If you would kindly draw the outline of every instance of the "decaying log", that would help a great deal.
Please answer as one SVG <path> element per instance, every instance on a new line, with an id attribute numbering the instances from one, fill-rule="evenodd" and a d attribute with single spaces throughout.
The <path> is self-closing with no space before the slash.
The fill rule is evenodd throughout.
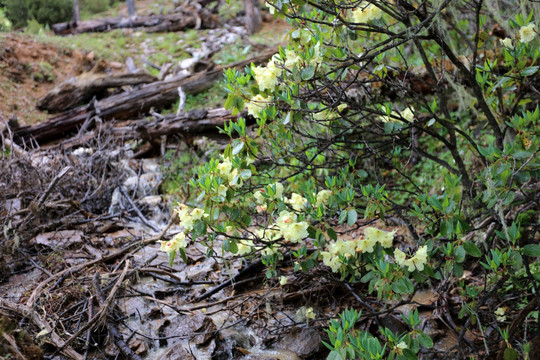
<path id="1" fill-rule="evenodd" d="M 52 30 L 58 35 L 63 35 L 78 34 L 90 32 L 107 32 L 115 29 L 128 28 L 140 28 L 145 31 L 150 32 L 171 32 L 184 30 L 188 28 L 202 28 L 209 29 L 217 27 L 219 21 L 216 15 L 212 14 L 211 10 L 203 8 L 197 10 L 193 7 L 185 7 L 176 12 L 162 15 L 137 16 L 133 17 L 116 17 L 84 21 L 59 23 L 52 26 Z"/>
<path id="2" fill-rule="evenodd" d="M 21 143 L 28 143 L 32 138 L 39 143 L 55 140 L 67 133 L 74 131 L 77 127 L 84 123 L 87 118 L 97 115 L 105 121 L 112 118 L 121 119 L 133 118 L 145 113 L 151 108 L 159 109 L 170 105 L 178 99 L 178 86 L 187 94 L 195 94 L 211 87 L 214 82 L 222 76 L 224 70 L 228 68 L 235 68 L 240 70 L 251 63 L 262 63 L 268 60 L 278 49 L 272 48 L 253 58 L 237 62 L 227 66 L 219 66 L 212 70 L 199 73 L 183 79 L 160 81 L 145 85 L 134 91 L 111 96 L 91 104 L 77 107 L 53 117 L 47 121 L 33 126 L 21 127 L 14 134 L 14 138 Z"/>
<path id="3" fill-rule="evenodd" d="M 66 140 L 59 146 L 63 151 L 83 144 L 98 136 L 100 131 L 106 131 L 112 136 L 123 139 L 141 139 L 146 140 L 152 143 L 164 136 L 179 134 L 195 134 L 207 131 L 215 130 L 217 126 L 221 127 L 228 121 L 236 119 L 239 115 L 234 115 L 229 111 L 223 108 L 217 108 L 208 110 L 194 110 L 177 116 L 170 114 L 155 122 L 150 122 L 146 119 L 126 120 L 117 126 L 102 130 L 98 129 L 90 131 L 79 137 L 75 137 Z"/>
<path id="4" fill-rule="evenodd" d="M 53 113 L 67 110 L 84 102 L 87 103 L 94 96 L 102 93 L 109 88 L 116 88 L 129 85 L 135 85 L 151 83 L 157 81 L 157 78 L 147 73 L 125 73 L 111 74 L 105 73 L 106 64 L 100 61 L 91 71 L 63 82 L 54 88 L 38 101 L 37 106 L 40 110 L 46 110 Z"/>

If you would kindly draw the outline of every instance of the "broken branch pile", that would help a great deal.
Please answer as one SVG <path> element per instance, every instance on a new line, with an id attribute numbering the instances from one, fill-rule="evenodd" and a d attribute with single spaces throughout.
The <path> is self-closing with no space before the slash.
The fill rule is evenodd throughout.
<path id="1" fill-rule="evenodd" d="M 157 81 L 144 85 L 138 89 L 110 96 L 98 101 L 85 105 L 80 106 L 59 114 L 42 123 L 32 126 L 20 127 L 14 131 L 14 138 L 20 143 L 28 143 L 32 141 L 43 143 L 52 141 L 72 132 L 96 115 L 102 120 L 119 119 L 125 119 L 143 115 L 152 108 L 157 109 L 163 108 L 172 104 L 178 99 L 179 93 L 178 87 L 186 94 L 195 94 L 211 87 L 214 82 L 222 76 L 224 70 L 230 68 L 241 69 L 253 62 L 257 64 L 267 61 L 277 50 L 272 48 L 253 58 L 237 62 L 227 66 L 218 66 L 211 70 L 200 72 L 190 76 L 162 81 Z M 71 103 L 76 100 L 70 100 L 69 95 L 60 90 L 52 90 L 57 92 L 64 103 Z M 78 96 L 85 91 L 79 92 L 72 91 Z M 87 84 L 83 80 L 80 84 Z M 89 88 L 83 85 L 84 89 Z"/>

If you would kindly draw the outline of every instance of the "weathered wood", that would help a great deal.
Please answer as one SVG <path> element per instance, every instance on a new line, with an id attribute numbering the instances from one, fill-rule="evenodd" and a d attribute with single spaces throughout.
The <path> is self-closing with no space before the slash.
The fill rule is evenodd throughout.
<path id="1" fill-rule="evenodd" d="M 245 18 L 246 27 L 248 34 L 253 34 L 257 32 L 261 29 L 262 25 L 262 19 L 259 2 L 258 0 L 244 0 Z"/>
<path id="2" fill-rule="evenodd" d="M 127 73 L 109 74 L 104 72 L 105 68 L 104 64 L 100 63 L 89 72 L 63 82 L 51 90 L 42 98 L 38 100 L 37 107 L 41 110 L 46 110 L 53 113 L 65 111 L 92 99 L 93 96 L 103 93 L 106 89 L 120 87 L 128 85 L 135 85 L 151 83 L 157 81 L 157 78 L 147 73 Z"/>
<path id="3" fill-rule="evenodd" d="M 225 69 L 230 68 L 242 69 L 252 62 L 258 64 L 265 62 L 276 52 L 278 48 L 272 48 L 253 58 L 245 60 L 226 66 L 219 66 L 212 70 L 198 73 L 186 78 L 160 81 L 144 85 L 136 90 L 111 96 L 87 105 L 77 107 L 53 117 L 47 121 L 33 126 L 21 127 L 14 134 L 14 138 L 20 142 L 28 142 L 31 138 L 39 143 L 51 141 L 57 139 L 74 130 L 92 116 L 97 115 L 105 121 L 112 118 L 119 119 L 138 117 L 152 108 L 159 109 L 170 105 L 178 99 L 178 86 L 187 94 L 195 94 L 212 86 L 214 82 L 222 76 Z"/>
<path id="4" fill-rule="evenodd" d="M 142 139 L 153 143 L 157 140 L 166 135 L 185 134 L 195 134 L 208 131 L 216 130 L 216 127 L 221 126 L 228 121 L 237 119 L 239 115 L 234 115 L 229 111 L 223 108 L 217 108 L 208 110 L 196 110 L 176 116 L 171 114 L 165 116 L 158 121 L 150 122 L 146 119 L 128 120 L 124 121 L 120 124 L 103 129 L 97 129 L 86 133 L 79 137 L 75 137 L 65 140 L 60 144 L 60 148 L 64 151 L 69 149 L 86 143 L 98 135 L 100 131 L 104 131 L 117 138 L 126 139 Z"/>
<path id="5" fill-rule="evenodd" d="M 148 32 L 180 31 L 189 28 L 215 28 L 219 23 L 217 16 L 208 9 L 202 8 L 198 10 L 194 8 L 186 8 L 173 13 L 158 15 L 107 18 L 84 21 L 76 21 L 54 24 L 51 29 L 58 35 L 79 34 L 89 32 L 107 32 L 115 29 L 128 28 L 141 28 Z"/>

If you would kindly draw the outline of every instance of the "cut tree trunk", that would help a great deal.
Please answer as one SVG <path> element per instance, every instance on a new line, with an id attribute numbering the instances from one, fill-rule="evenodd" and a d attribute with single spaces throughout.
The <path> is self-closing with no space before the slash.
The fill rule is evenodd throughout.
<path id="1" fill-rule="evenodd" d="M 202 8 L 198 10 L 193 7 L 187 7 L 178 12 L 168 14 L 160 15 L 125 17 L 119 17 L 99 19 L 84 21 L 59 23 L 52 26 L 52 30 L 58 35 L 80 34 L 90 32 L 105 32 L 116 29 L 125 28 L 142 28 L 148 32 L 169 32 L 180 31 L 189 28 L 215 28 L 219 23 L 217 16 L 211 13 L 209 9 Z"/>
<path id="2" fill-rule="evenodd" d="M 79 1 L 77 0 L 73 0 L 73 19 L 72 19 L 75 23 L 79 21 L 80 21 L 80 14 Z"/>
<path id="3" fill-rule="evenodd" d="M 127 4 L 128 14 L 131 18 L 132 17 L 136 15 L 136 10 L 134 0 L 126 0 Z"/>
<path id="4" fill-rule="evenodd" d="M 89 72 L 70 79 L 60 84 L 51 90 L 42 98 L 38 100 L 37 107 L 41 110 L 46 110 L 52 113 L 64 111 L 91 100 L 93 96 L 101 94 L 109 88 L 116 88 L 129 85 L 135 85 L 151 83 L 157 81 L 157 78 L 149 74 L 143 73 L 125 73 L 111 74 L 105 73 L 106 64 L 100 62 Z"/>
<path id="5" fill-rule="evenodd" d="M 248 34 L 253 34 L 260 30 L 262 26 L 262 19 L 259 2 L 258 0 L 244 0 L 245 16 L 246 27 Z"/>
<path id="6" fill-rule="evenodd" d="M 214 82 L 222 76 L 225 69 L 230 68 L 241 70 L 251 63 L 259 64 L 265 62 L 276 52 L 278 48 L 272 48 L 253 58 L 241 61 L 224 67 L 219 66 L 212 70 L 198 73 L 186 78 L 155 82 L 150 84 L 144 85 L 139 89 L 133 91 L 111 96 L 87 105 L 77 107 L 53 117 L 47 121 L 33 126 L 21 127 L 14 134 L 14 138 L 20 143 L 27 142 L 34 140 L 40 143 L 52 141 L 72 132 L 87 120 L 96 115 L 105 120 L 113 118 L 118 119 L 125 119 L 139 116 L 152 108 L 159 109 L 170 105 L 178 99 L 178 87 L 182 88 L 183 92 L 187 94 L 195 94 L 212 86 Z"/>

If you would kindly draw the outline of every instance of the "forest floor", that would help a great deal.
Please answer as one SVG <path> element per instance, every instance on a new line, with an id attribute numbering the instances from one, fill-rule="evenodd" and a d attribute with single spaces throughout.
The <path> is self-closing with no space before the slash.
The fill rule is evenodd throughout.
<path id="1" fill-rule="evenodd" d="M 239 257 L 207 258 L 205 249 L 200 243 L 191 244 L 187 250 L 188 263 L 177 261 L 170 267 L 167 255 L 159 250 L 159 241 L 180 231 L 170 210 L 176 201 L 189 198 L 187 182 L 197 166 L 220 151 L 225 142 L 213 132 L 211 138 L 196 135 L 185 144 L 186 136 L 170 136 L 156 153 L 139 151 L 145 144 L 141 140 L 118 141 L 103 119 L 95 120 L 95 135 L 84 140 L 73 134 L 41 146 L 12 145 L 11 151 L 4 150 L 0 163 L 0 199 L 0 223 L 4 237 L 0 244 L 0 328 L 0 357 L 14 359 L 111 359 L 115 358 L 178 359 L 322 359 L 328 353 L 320 341 L 328 338 L 324 331 L 329 319 L 348 307 L 358 307 L 358 299 L 327 268 L 321 267 L 309 274 L 294 272 L 292 260 L 284 268 L 287 284 L 265 279 L 261 262 L 248 263 Z M 242 22 L 232 4 L 220 16 L 226 26 L 219 29 L 152 34 L 129 29 L 61 37 L 41 29 L 33 34 L 17 33 L 0 34 L 0 121 L 8 125 L 7 134 L 21 127 L 46 122 L 52 115 L 35 107 L 38 100 L 60 83 L 90 71 L 99 61 L 105 61 L 108 75 L 127 71 L 129 61 L 136 68 L 157 76 L 164 64 L 191 59 L 205 41 L 209 44 L 235 33 L 233 41 L 225 42 L 207 59 L 217 65 L 226 65 L 258 55 L 267 47 L 282 44 L 289 25 L 279 20 L 268 20 L 257 34 L 248 36 L 241 32 Z M 434 290 L 416 292 L 411 305 L 395 304 L 394 311 L 381 316 L 365 317 L 363 328 L 377 328 L 381 323 L 397 332 L 403 325 L 399 317 L 414 308 L 420 309 L 424 329 L 435 341 L 435 347 L 423 359 L 439 358 L 455 344 L 457 335 L 447 329 L 433 309 L 440 300 Z M 211 88 L 187 97 L 185 110 L 221 108 L 226 97 L 220 80 Z M 376 224 L 388 230 L 398 230 L 399 241 L 407 241 L 408 231 L 403 226 L 390 222 Z M 154 0 L 137 2 L 139 13 L 157 11 Z M 121 16 L 126 10 L 121 5 L 100 16 Z M 162 116 L 175 111 L 178 102 L 158 110 Z M 474 341 L 476 334 L 469 330 L 465 335 L 466 341 Z M 378 306 L 375 298 L 365 297 L 368 306 Z M 65 143 L 72 137 L 78 141 L 76 146 Z M 449 305 L 458 298 L 443 300 Z M 306 317 L 306 313 L 315 313 L 315 318 Z"/>

